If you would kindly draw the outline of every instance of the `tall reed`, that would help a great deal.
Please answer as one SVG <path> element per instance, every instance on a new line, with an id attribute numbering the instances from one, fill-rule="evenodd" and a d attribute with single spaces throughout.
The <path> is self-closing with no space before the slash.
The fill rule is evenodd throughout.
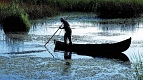
<path id="1" fill-rule="evenodd" d="M 15 31 L 18 31 L 16 30 L 20 31 L 19 30 L 22 31 L 21 29 L 23 28 L 25 32 L 26 31 L 29 29 L 30 25 L 29 21 L 28 16 L 24 10 L 25 9 L 20 8 L 19 5 L 18 5 L 13 2 L 12 1 L 9 5 L 3 4 L 0 6 L 0 18 L 1 16 L 0 20 L 0 24 L 1 22 L 4 28 L 4 31 L 13 31 L 11 30 L 15 28 L 14 32 Z"/>
<path id="2" fill-rule="evenodd" d="M 100 0 L 97 6 L 97 12 L 98 12 L 100 17 L 107 18 L 123 18 L 136 17 L 140 16 L 143 11 L 143 0 L 102 0 L 101 2 Z"/>
<path id="3" fill-rule="evenodd" d="M 52 16 L 56 14 L 58 13 L 56 12 L 63 11 L 72 11 L 89 12 L 93 12 L 98 13 L 99 17 L 104 18 L 129 18 L 136 17 L 140 16 L 143 12 L 143 0 L 13 0 L 15 3 L 20 4 L 23 9 L 29 14 L 32 19 L 35 19 L 36 17 L 41 18 L 39 17 Z M 12 1 L 10 0 L 5 0 L 8 1 Z"/>
<path id="4" fill-rule="evenodd" d="M 96 0 L 16 0 L 16 2 L 21 3 L 26 3 L 36 5 L 51 5 L 55 7 L 58 7 L 60 10 L 65 11 L 79 11 L 86 12 L 84 11 L 89 12 L 97 10 L 95 9 L 96 5 Z"/>
<path id="5" fill-rule="evenodd" d="M 16 0 L 17 2 L 24 3 L 28 3 L 36 5 L 51 5 L 55 7 L 56 7 L 62 11 L 73 11 L 90 12 L 96 12 L 98 13 L 100 17 L 107 18 L 123 18 L 136 17 L 140 16 L 143 12 L 143 0 Z"/>

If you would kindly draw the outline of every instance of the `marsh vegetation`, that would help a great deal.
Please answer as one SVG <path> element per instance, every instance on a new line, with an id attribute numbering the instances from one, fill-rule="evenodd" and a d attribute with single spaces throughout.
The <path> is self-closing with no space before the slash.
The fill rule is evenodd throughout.
<path id="1" fill-rule="evenodd" d="M 47 17 L 56 15 L 60 12 L 63 11 L 74 12 L 72 11 L 81 12 L 94 12 L 94 13 L 99 15 L 99 17 L 106 18 L 126 18 L 137 17 L 141 15 L 143 11 L 143 0 L 11 0 L 4 0 L 0 1 L 0 11 L 1 9 L 0 17 L 3 17 L 3 11 L 5 14 L 4 16 L 6 16 L 11 12 L 10 10 L 14 10 L 9 8 L 9 11 L 7 11 L 3 10 L 10 4 L 15 3 L 15 4 L 19 10 L 15 10 L 17 12 L 21 12 L 22 9 L 28 14 L 30 19 L 34 19 Z M 9 5 L 12 6 L 14 5 Z"/>
<path id="2" fill-rule="evenodd" d="M 19 21 L 21 20 L 24 25 L 28 27 L 26 27 L 27 29 L 30 24 L 28 18 L 31 19 L 37 19 L 41 18 L 50 17 L 59 14 L 59 13 L 64 11 L 65 12 L 93 12 L 99 16 L 101 18 L 131 18 L 141 16 L 141 15 L 143 11 L 143 0 L 71 0 L 73 1 L 69 0 L 4 0 L 0 1 L 0 23 L 4 23 L 3 21 L 8 17 L 12 16 L 15 17 L 19 17 Z M 7 22 L 6 23 L 7 25 Z"/>

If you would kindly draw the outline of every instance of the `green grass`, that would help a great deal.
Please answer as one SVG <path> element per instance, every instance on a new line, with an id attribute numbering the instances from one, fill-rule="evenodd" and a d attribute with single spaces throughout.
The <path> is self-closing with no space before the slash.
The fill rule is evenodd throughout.
<path id="1" fill-rule="evenodd" d="M 30 19 L 34 19 L 46 17 L 57 15 L 59 12 L 60 11 L 66 11 L 70 12 L 74 11 L 79 12 L 95 12 L 95 14 L 98 13 L 99 17 L 104 18 L 129 18 L 136 17 L 140 16 L 143 12 L 143 0 L 13 0 L 14 2 L 20 6 L 20 8 L 24 9 L 24 11 L 28 14 Z M 2 9 L 1 5 L 0 3 L 0 9 L 1 7 Z M 8 2 L 9 0 L 5 0 Z"/>
<path id="2" fill-rule="evenodd" d="M 92 12 L 96 10 L 95 7 L 96 9 L 96 0 L 58 0 L 60 1 L 57 0 L 57 3 L 60 3 L 56 5 L 59 6 L 62 10 L 67 11 L 75 11 L 88 12 Z"/>
<path id="3" fill-rule="evenodd" d="M 25 13 L 24 9 L 21 8 L 16 4 L 12 2 L 13 3 L 8 4 L 10 5 L 2 4 L 0 6 L 0 21 L 1 21 L 7 17 L 10 16 L 15 15 L 16 16 L 17 15 L 18 16 L 22 14 L 26 14 L 26 11 Z"/>
<path id="4" fill-rule="evenodd" d="M 97 12 L 99 12 L 99 16 L 105 18 L 126 18 L 137 17 L 141 15 L 143 11 L 143 0 L 103 0 L 98 3 Z"/>
<path id="5" fill-rule="evenodd" d="M 72 11 L 79 12 L 93 12 L 99 16 L 101 18 L 132 18 L 140 16 L 143 12 L 143 0 L 1 0 L 0 3 L 0 23 L 3 23 L 3 19 L 4 20 L 8 17 L 12 16 L 13 18 L 15 15 L 16 19 L 17 17 L 21 18 L 19 20 L 23 21 L 23 22 L 26 26 L 30 26 L 29 19 L 37 19 L 41 18 L 50 17 L 56 15 L 61 11 L 68 12 L 74 12 Z"/>
<path id="6" fill-rule="evenodd" d="M 26 3 L 34 5 L 50 5 L 55 8 L 60 10 L 61 11 L 72 11 L 89 12 L 94 12 L 98 13 L 100 17 L 105 18 L 127 18 L 136 17 L 140 16 L 143 12 L 143 0 L 15 0 L 19 3 Z"/>
<path id="7" fill-rule="evenodd" d="M 13 2 L 8 5 L 4 4 L 3 3 L 0 7 L 0 18 L 1 16 L 0 20 L 0 24 L 1 22 L 4 28 L 5 33 L 6 32 L 19 31 L 25 31 L 29 30 L 30 24 L 27 13 L 23 10 L 25 9 L 20 8 L 19 5 L 18 5 Z"/>
<path id="8" fill-rule="evenodd" d="M 36 5 L 22 4 L 24 5 L 20 5 L 25 11 L 29 16 L 29 19 L 37 19 L 46 17 L 50 17 L 58 14 L 59 12 L 56 7 L 48 6 L 49 5 L 44 5 L 38 6 L 40 5 Z"/>

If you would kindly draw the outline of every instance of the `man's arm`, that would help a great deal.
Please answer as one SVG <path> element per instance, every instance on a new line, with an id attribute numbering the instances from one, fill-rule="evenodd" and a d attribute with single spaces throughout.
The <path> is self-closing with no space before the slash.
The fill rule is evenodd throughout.
<path id="1" fill-rule="evenodd" d="M 60 26 L 59 29 L 64 29 L 64 27 Z"/>

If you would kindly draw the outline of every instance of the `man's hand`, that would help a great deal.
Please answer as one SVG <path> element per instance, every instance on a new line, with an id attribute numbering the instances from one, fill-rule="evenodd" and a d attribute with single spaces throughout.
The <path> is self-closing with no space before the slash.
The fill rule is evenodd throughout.
<path id="1" fill-rule="evenodd" d="M 61 27 L 58 28 L 61 29 Z"/>
<path id="2" fill-rule="evenodd" d="M 63 27 L 59 27 L 59 29 L 63 29 Z"/>

